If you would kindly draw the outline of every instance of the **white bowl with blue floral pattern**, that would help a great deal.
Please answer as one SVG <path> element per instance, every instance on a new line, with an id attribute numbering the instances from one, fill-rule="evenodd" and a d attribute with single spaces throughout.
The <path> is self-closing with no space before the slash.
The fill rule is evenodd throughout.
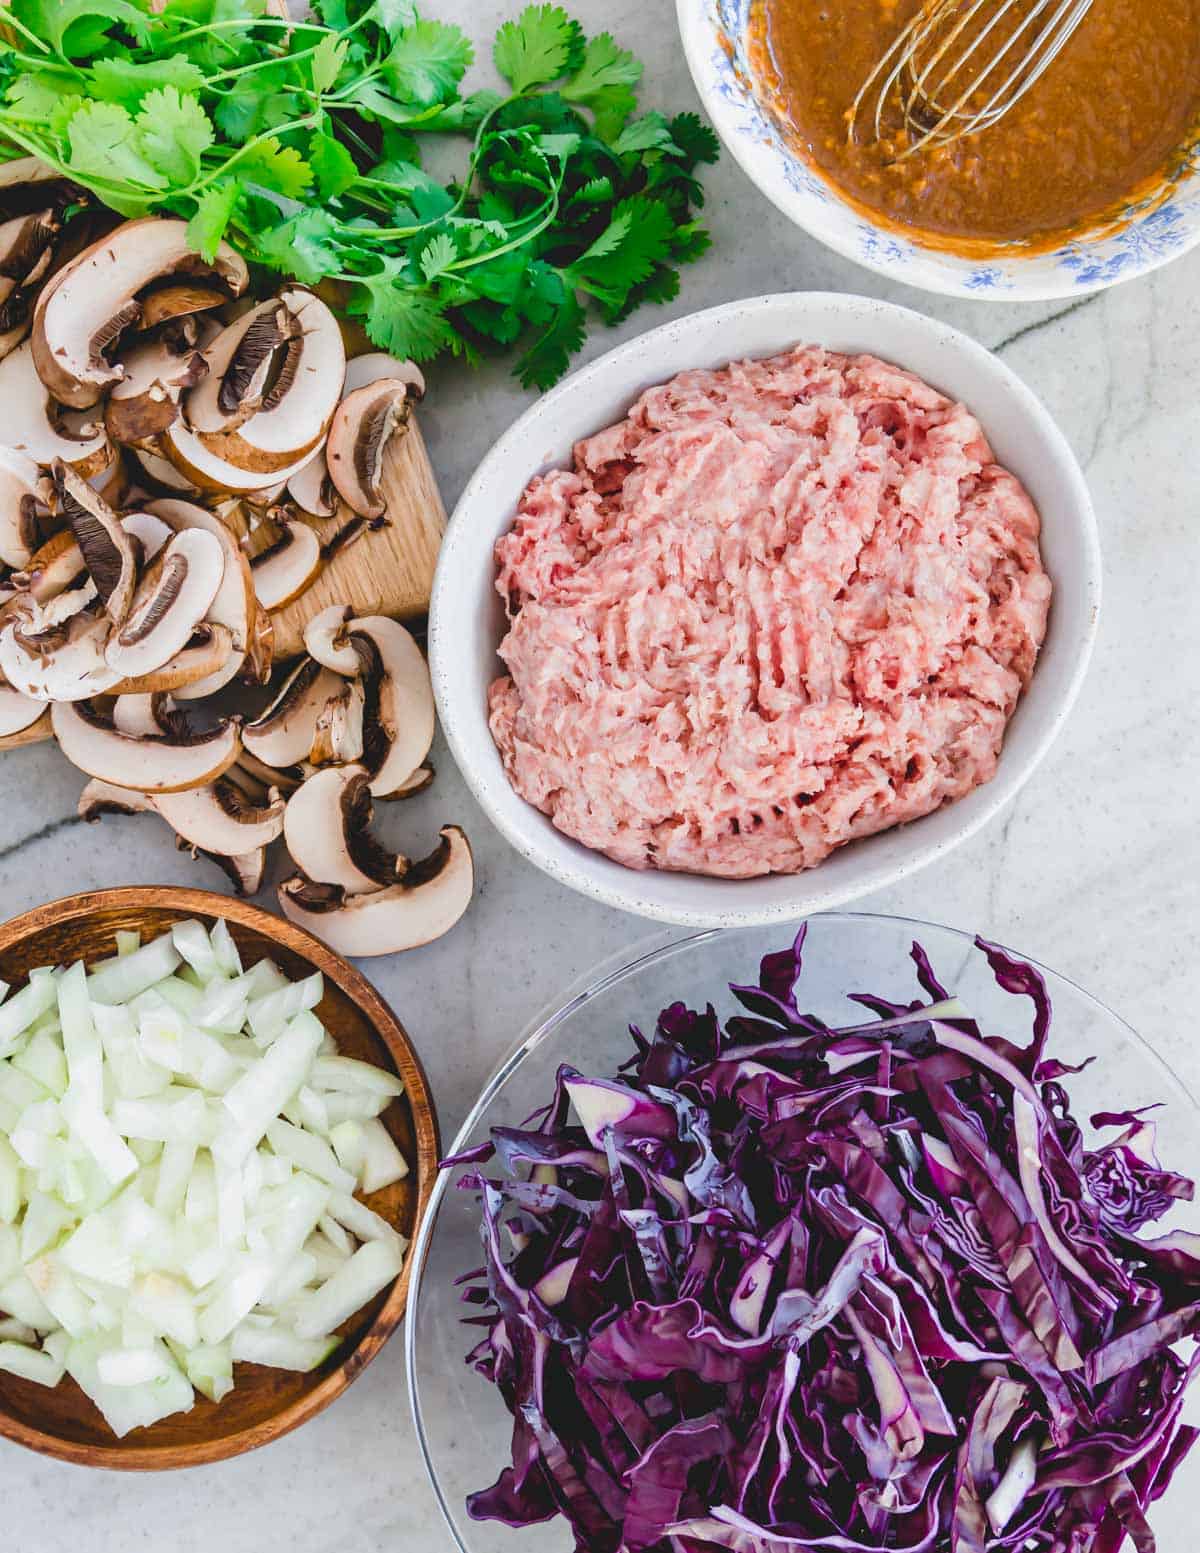
<path id="1" fill-rule="evenodd" d="M 759 189 L 796 224 L 840 254 L 893 279 L 934 292 L 979 299 L 1029 301 L 1081 296 L 1152 271 L 1200 243 L 1200 151 L 1194 155 L 1192 172 L 1178 180 L 1168 200 L 1130 208 L 1120 228 L 1080 236 L 1051 251 L 1002 253 L 982 260 L 940 251 L 882 224 L 874 225 L 791 147 L 781 127 L 756 96 L 749 52 L 749 21 L 755 0 L 677 0 L 679 24 L 689 67 L 702 101 L 725 145 Z"/>

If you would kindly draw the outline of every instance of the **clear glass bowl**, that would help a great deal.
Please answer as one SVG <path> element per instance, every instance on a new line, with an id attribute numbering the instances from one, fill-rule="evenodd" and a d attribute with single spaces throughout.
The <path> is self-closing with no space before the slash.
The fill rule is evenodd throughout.
<path id="1" fill-rule="evenodd" d="M 462 1553 L 566 1553 L 573 1541 L 563 1521 L 517 1531 L 468 1519 L 466 1494 L 491 1484 L 507 1461 L 512 1422 L 498 1393 L 463 1363 L 474 1342 L 454 1280 L 480 1263 L 478 1208 L 473 1195 L 453 1189 L 459 1170 L 441 1176 L 414 1250 L 406 1342 L 411 1403 L 419 1444 L 454 1545 Z M 626 952 L 598 967 L 573 986 L 561 1006 L 535 1022 L 487 1085 L 450 1150 L 453 1155 L 487 1139 L 493 1125 L 519 1125 L 551 1097 L 557 1067 L 565 1061 L 592 1075 L 611 1077 L 632 1052 L 629 1023 L 651 1030 L 660 1009 L 679 998 L 694 1006 L 711 1000 L 721 1016 L 734 1011 L 728 982 L 754 982 L 762 955 L 787 946 L 790 929 L 773 927 L 694 935 L 658 934 L 629 962 Z M 908 950 L 915 938 L 924 945 L 942 981 L 968 1004 L 986 1027 L 1028 1039 L 1031 1004 L 1000 992 L 969 934 L 903 919 L 859 914 L 831 914 L 810 920 L 799 1005 L 834 1023 L 861 1019 L 861 1007 L 845 1001 L 850 992 L 867 991 L 898 999 L 921 996 Z M 1095 1054 L 1100 1060 L 1068 1083 L 1074 1112 L 1083 1123 L 1095 1111 L 1166 1103 L 1158 1118 L 1163 1162 L 1193 1177 L 1200 1175 L 1200 1107 L 1180 1080 L 1125 1022 L 1067 979 L 1042 967 L 1055 1006 L 1050 1051 L 1070 1063 Z M 1196 1553 L 1194 1521 L 1184 1507 L 1200 1498 L 1200 1454 L 1194 1454 L 1152 1514 L 1161 1553 Z M 1188 1209 L 1171 1220 L 1172 1227 L 1200 1228 L 1200 1213 Z"/>

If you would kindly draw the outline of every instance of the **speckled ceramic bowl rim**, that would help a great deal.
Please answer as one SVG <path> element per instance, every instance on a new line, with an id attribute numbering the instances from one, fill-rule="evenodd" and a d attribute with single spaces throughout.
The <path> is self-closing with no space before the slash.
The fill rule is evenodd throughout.
<path id="1" fill-rule="evenodd" d="M 841 255 L 877 273 L 932 292 L 981 300 L 1030 302 L 1083 297 L 1150 272 L 1185 254 L 1200 242 L 1200 146 L 1191 150 L 1192 171 L 1179 179 L 1168 199 L 1129 208 L 1127 220 L 1116 230 L 1092 232 L 1065 241 L 1057 249 L 1035 253 L 1001 252 L 983 259 L 962 257 L 925 245 L 895 228 L 874 222 L 847 201 L 794 150 L 774 120 L 755 98 L 742 45 L 752 0 L 677 0 L 678 23 L 689 70 L 704 106 L 723 143 L 758 189 L 799 227 Z"/>
<path id="2" fill-rule="evenodd" d="M 570 376 L 538 401 L 501 437 L 476 471 L 457 505 L 442 545 L 430 609 L 429 662 L 442 728 L 465 781 L 490 819 L 519 854 L 558 882 L 607 905 L 674 925 L 704 928 L 744 927 L 790 920 L 828 910 L 897 883 L 945 856 L 984 827 L 1023 788 L 1055 741 L 1082 688 L 1096 636 L 1101 592 L 1101 556 L 1094 512 L 1083 473 L 1059 428 L 1030 388 L 984 346 L 952 327 L 879 299 L 800 292 L 734 302 L 671 322 L 618 347 Z M 567 398 L 602 401 L 614 380 L 629 380 L 625 401 L 674 374 L 654 365 L 672 349 L 688 349 L 699 328 L 730 336 L 725 361 L 763 352 L 743 350 L 742 340 L 754 324 L 763 329 L 779 318 L 776 350 L 806 338 L 821 344 L 819 324 L 809 336 L 797 319 L 807 311 L 865 326 L 881 319 L 925 334 L 928 345 L 966 358 L 973 368 L 1003 384 L 1027 424 L 1037 426 L 1069 491 L 1076 534 L 1077 591 L 1084 597 L 1063 684 L 1022 762 L 1005 750 L 993 781 L 923 820 L 855 843 L 834 857 L 859 849 L 853 879 L 832 883 L 824 864 L 788 879 L 722 880 L 693 875 L 644 873 L 625 868 L 563 836 L 541 812 L 516 797 L 501 767 L 485 718 L 488 674 L 462 688 L 470 632 L 485 633 L 465 593 L 484 546 L 490 559 L 496 536 L 510 527 L 516 503 L 492 488 L 514 484 L 511 467 L 526 444 L 544 450 L 539 458 L 521 457 L 521 487 L 539 471 L 562 465 L 561 408 Z M 690 899 L 667 903 L 647 897 L 647 880 L 689 880 Z M 950 833 L 936 839 L 920 830 L 941 815 L 956 816 Z M 903 836 L 903 857 L 876 860 L 883 839 Z M 593 432 L 607 423 L 599 409 Z M 763 901 L 767 887 L 780 898 Z M 683 895 L 685 886 L 663 886 Z"/>

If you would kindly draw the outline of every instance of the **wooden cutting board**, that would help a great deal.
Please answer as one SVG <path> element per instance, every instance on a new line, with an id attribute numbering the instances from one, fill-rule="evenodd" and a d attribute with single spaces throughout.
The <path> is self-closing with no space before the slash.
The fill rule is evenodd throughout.
<path id="1" fill-rule="evenodd" d="M 393 439 L 384 456 L 383 487 L 387 502 L 387 525 L 374 530 L 366 526 L 347 547 L 335 550 L 310 588 L 290 604 L 273 613 L 275 662 L 282 663 L 302 653 L 304 625 L 316 614 L 334 604 L 349 605 L 357 615 L 384 614 L 408 621 L 427 614 L 438 552 L 446 524 L 446 513 L 415 414 L 404 436 Z M 306 519 L 325 545 L 356 518 L 345 508 L 337 517 L 325 520 Z M 255 552 L 269 544 L 278 532 L 265 526 L 256 531 L 248 547 Z"/>

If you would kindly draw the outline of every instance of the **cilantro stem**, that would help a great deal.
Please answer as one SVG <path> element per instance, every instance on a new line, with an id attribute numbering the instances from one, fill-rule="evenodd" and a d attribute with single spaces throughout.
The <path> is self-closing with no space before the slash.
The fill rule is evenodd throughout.
<path id="1" fill-rule="evenodd" d="M 225 175 L 232 167 L 265 142 L 279 137 L 296 129 L 314 127 L 319 121 L 319 114 L 313 113 L 279 126 L 253 137 L 205 176 L 176 192 L 181 196 L 194 197 L 216 179 Z"/>
<path id="2" fill-rule="evenodd" d="M 45 56 L 54 52 L 48 44 L 14 15 L 10 7 L 6 4 L 4 8 L 4 25 L 23 36 L 26 40 L 37 46 Z M 39 66 L 43 63 L 39 60 Z"/>

